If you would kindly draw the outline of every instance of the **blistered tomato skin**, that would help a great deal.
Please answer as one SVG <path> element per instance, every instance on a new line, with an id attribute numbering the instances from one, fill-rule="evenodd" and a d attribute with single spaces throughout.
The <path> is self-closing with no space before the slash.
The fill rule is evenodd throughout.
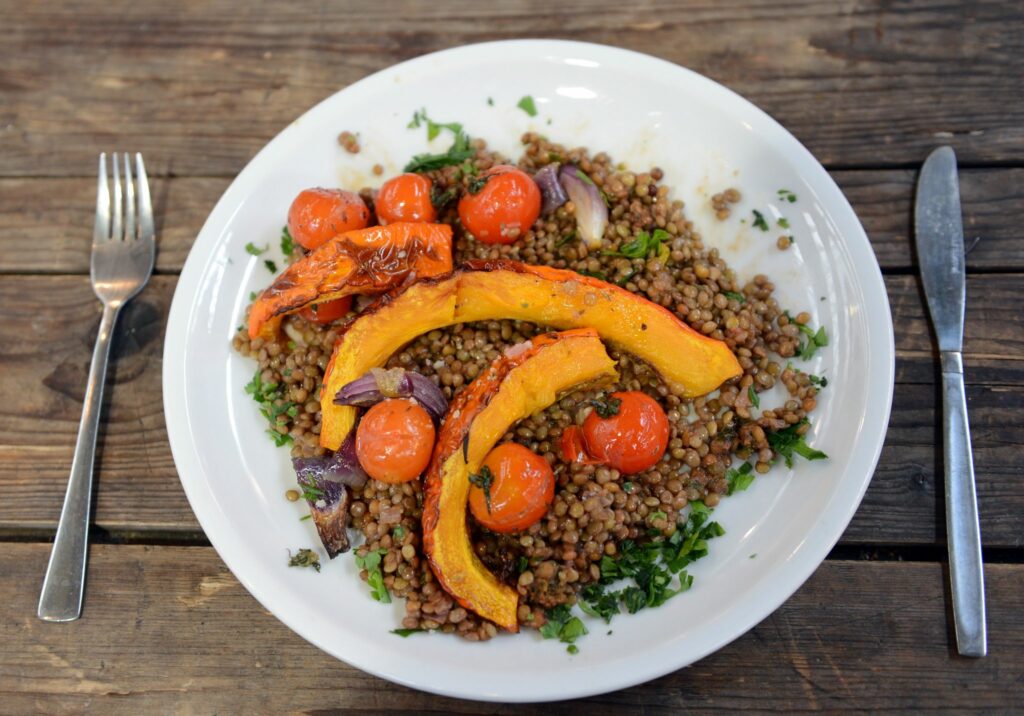
<path id="1" fill-rule="evenodd" d="M 540 520 L 547 512 L 554 497 L 555 479 L 551 467 L 543 457 L 516 443 L 506 442 L 493 449 L 484 460 L 483 466 L 489 470 L 491 482 L 488 489 L 475 484 L 471 490 L 469 498 L 470 509 L 476 520 L 493 531 L 501 533 L 519 532 L 528 528 Z"/>
<path id="2" fill-rule="evenodd" d="M 412 399 L 388 399 L 374 405 L 365 414 L 359 424 L 356 435 L 356 454 L 361 465 L 370 477 L 388 483 L 401 483 L 416 479 L 428 466 L 435 438 L 435 428 L 429 414 Z"/>
<path id="3" fill-rule="evenodd" d="M 586 452 L 601 462 L 614 468 L 627 475 L 644 471 L 654 466 L 663 456 L 667 448 L 670 430 L 665 412 L 653 398 L 639 391 L 614 392 L 610 397 L 613 401 L 619 401 L 616 412 L 605 419 L 596 408 L 585 419 L 583 429 Z"/>
<path id="4" fill-rule="evenodd" d="M 288 229 L 295 241 L 308 250 L 314 249 L 338 234 L 353 230 L 365 228 L 369 224 L 370 212 L 362 198 L 356 193 L 339 189 L 312 188 L 301 191 L 291 205 L 288 215 Z"/>
<path id="5" fill-rule="evenodd" d="M 515 167 L 507 165 L 497 165 L 471 181 L 466 194 L 459 200 L 458 211 L 460 221 L 465 229 L 480 242 L 488 244 L 512 244 L 530 229 L 540 214 L 542 197 L 539 187 L 529 175 Z"/>
<path id="6" fill-rule="evenodd" d="M 437 212 L 431 201 L 432 182 L 425 177 L 414 173 L 406 173 L 388 180 L 381 187 L 374 203 L 375 209 L 379 222 L 383 225 L 400 221 L 409 222 L 434 222 L 437 217 Z"/>

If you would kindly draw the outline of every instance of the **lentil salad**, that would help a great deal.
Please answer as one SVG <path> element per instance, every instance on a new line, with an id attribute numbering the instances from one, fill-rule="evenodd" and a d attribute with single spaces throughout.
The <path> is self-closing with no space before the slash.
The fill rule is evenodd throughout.
<path id="1" fill-rule="evenodd" d="M 516 167 L 532 177 L 551 164 L 575 166 L 599 191 L 607 209 L 607 225 L 596 248 L 579 235 L 578 207 L 571 199 L 515 234 L 511 243 L 484 244 L 462 229 L 457 200 L 472 193 L 479 176 L 507 162 L 478 139 L 466 139 L 461 161 L 416 172 L 428 181 L 438 223 L 455 227 L 451 256 L 455 267 L 471 260 L 510 260 L 572 271 L 613 284 L 667 309 L 695 331 L 728 346 L 743 373 L 708 396 L 682 397 L 647 363 L 612 345 L 607 349 L 619 372 L 614 384 L 581 388 L 512 426 L 500 442 L 515 442 L 547 461 L 555 478 L 554 496 L 540 520 L 511 535 L 495 532 L 467 518 L 474 552 L 489 570 L 518 594 L 517 623 L 572 642 L 568 607 L 579 602 L 601 617 L 635 609 L 622 590 L 612 610 L 605 585 L 620 565 L 649 547 L 696 536 L 695 543 L 716 535 L 706 512 L 780 459 L 824 457 L 801 441 L 823 380 L 799 371 L 790 361 L 827 342 L 822 331 L 809 328 L 809 314 L 790 315 L 777 304 L 769 277 L 756 276 L 742 285 L 715 249 L 706 247 L 658 168 L 637 174 L 614 164 L 606 154 L 561 146 L 531 132 L 521 137 L 524 149 Z M 422 526 L 424 491 L 418 479 L 394 483 L 371 479 L 351 491 L 346 508 L 351 527 L 365 539 L 356 550 L 364 580 L 381 584 L 373 593 L 406 599 L 402 630 L 439 630 L 479 641 L 497 635 L 499 627 L 468 609 L 445 590 L 424 554 Z M 294 458 L 316 458 L 328 452 L 321 444 L 322 404 L 318 401 L 332 350 L 347 324 L 367 306 L 359 299 L 334 321 L 297 312 L 284 316 L 279 340 L 251 336 L 241 329 L 232 341 L 235 349 L 259 362 L 251 393 L 262 403 L 277 442 L 289 445 Z M 506 351 L 549 330 L 546 326 L 517 320 L 493 320 L 433 329 L 414 339 L 389 358 L 385 368 L 411 370 L 432 380 L 447 400 L 452 400 Z M 641 392 L 658 402 L 668 421 L 668 437 L 663 456 L 651 467 L 629 475 L 606 464 L 567 459 L 561 444 L 569 429 L 582 427 L 597 404 L 617 390 Z M 782 406 L 760 410 L 758 395 L 780 382 L 790 396 Z M 374 213 L 376 192 L 362 190 L 361 199 Z M 673 589 L 683 590 L 686 572 L 673 571 Z M 732 205 L 740 201 L 739 192 L 731 188 L 722 193 Z M 293 256 L 298 261 L 306 254 L 297 246 Z"/>

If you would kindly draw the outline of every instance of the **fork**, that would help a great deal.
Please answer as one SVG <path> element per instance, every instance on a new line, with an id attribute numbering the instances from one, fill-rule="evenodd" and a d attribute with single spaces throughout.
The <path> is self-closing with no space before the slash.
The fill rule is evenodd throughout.
<path id="1" fill-rule="evenodd" d="M 81 613 L 86 568 L 95 450 L 104 386 L 113 332 L 121 308 L 144 287 L 152 272 L 155 254 L 155 235 L 148 181 L 141 153 L 134 156 L 136 178 L 134 184 L 129 156 L 123 155 L 124 183 L 121 176 L 118 154 L 112 154 L 112 178 L 108 187 L 107 154 L 100 154 L 99 161 L 96 213 L 91 259 L 91 281 L 94 292 L 103 304 L 103 311 L 92 359 L 67 490 L 38 605 L 38 617 L 44 621 L 63 622 L 78 619 Z"/>

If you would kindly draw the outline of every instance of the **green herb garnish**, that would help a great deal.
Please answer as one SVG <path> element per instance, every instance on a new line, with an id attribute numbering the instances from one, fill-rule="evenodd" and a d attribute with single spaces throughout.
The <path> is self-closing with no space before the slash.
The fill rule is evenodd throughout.
<path id="1" fill-rule="evenodd" d="M 745 296 L 741 293 L 733 291 L 725 291 L 721 292 L 730 300 L 735 300 L 742 304 L 746 302 Z"/>
<path id="2" fill-rule="evenodd" d="M 412 634 L 418 633 L 427 632 L 428 630 L 420 628 L 398 628 L 396 629 L 392 629 L 390 633 L 397 635 L 403 638 L 406 638 Z"/>
<path id="3" fill-rule="evenodd" d="M 777 225 L 782 228 L 789 228 L 790 226 L 788 220 L 784 217 L 780 217 L 777 221 Z"/>
<path id="4" fill-rule="evenodd" d="M 633 492 L 635 487 L 633 482 L 629 481 L 623 483 L 622 487 L 623 491 L 630 495 Z"/>
<path id="5" fill-rule="evenodd" d="M 748 397 L 751 403 L 755 408 L 759 408 L 760 404 L 759 397 L 757 393 L 754 389 L 753 385 L 748 386 Z"/>
<path id="6" fill-rule="evenodd" d="M 264 261 L 264 264 L 270 273 L 276 274 L 278 269 L 274 261 L 268 259 Z"/>
<path id="7" fill-rule="evenodd" d="M 546 611 L 547 622 L 539 630 L 542 637 L 546 639 L 557 639 L 564 643 L 571 644 L 580 637 L 588 633 L 584 623 L 577 617 L 572 615 L 570 607 L 563 604 Z"/>
<path id="8" fill-rule="evenodd" d="M 469 475 L 469 482 L 473 485 L 481 489 L 484 493 L 486 506 L 489 514 L 491 511 L 491 489 L 494 480 L 494 476 L 489 467 L 483 464 L 479 473 Z"/>
<path id="9" fill-rule="evenodd" d="M 289 229 L 287 225 L 283 227 L 280 240 L 280 244 L 282 252 L 285 256 L 291 256 L 294 251 L 294 240 L 290 233 Z"/>
<path id="10" fill-rule="evenodd" d="M 621 406 L 621 399 L 609 396 L 588 401 L 594 409 L 598 416 L 605 419 L 617 416 Z"/>
<path id="11" fill-rule="evenodd" d="M 358 568 L 367 571 L 367 582 L 371 589 L 371 597 L 378 602 L 391 603 L 390 595 L 383 581 L 383 576 L 380 565 L 383 556 L 388 552 L 385 548 L 369 552 L 361 557 L 356 553 L 355 560 Z"/>
<path id="12" fill-rule="evenodd" d="M 321 566 L 318 554 L 314 550 L 303 548 L 297 551 L 295 555 L 292 555 L 289 549 L 289 556 L 288 567 L 311 567 L 317 572 L 321 572 Z"/>
<path id="13" fill-rule="evenodd" d="M 487 100 L 488 107 L 489 106 L 494 106 L 494 101 L 492 97 L 488 97 Z"/>
<path id="14" fill-rule="evenodd" d="M 803 360 L 807 360 L 813 357 L 818 348 L 827 346 L 829 343 L 826 331 L 824 327 L 819 327 L 816 332 L 812 327 L 798 323 L 787 311 L 783 313 L 807 338 L 807 342 L 800 346 L 799 355 Z"/>
<path id="15" fill-rule="evenodd" d="M 824 388 L 828 386 L 828 381 L 826 377 L 809 374 L 808 377 L 811 384 L 819 387 L 820 388 Z"/>
<path id="16" fill-rule="evenodd" d="M 778 190 L 777 193 L 780 199 L 787 202 L 791 203 L 795 203 L 797 200 L 797 195 L 791 191 L 783 188 Z"/>
<path id="17" fill-rule="evenodd" d="M 726 479 L 728 483 L 728 489 L 727 494 L 731 495 L 735 492 L 745 491 L 752 483 L 756 476 L 753 472 L 753 468 L 752 464 L 748 462 L 744 462 L 738 469 L 729 469 L 726 474 Z"/>
<path id="18" fill-rule="evenodd" d="M 411 128 L 417 128 L 426 123 L 428 141 L 437 137 L 443 129 L 447 129 L 455 135 L 454 143 L 446 152 L 438 154 L 423 153 L 414 156 L 404 169 L 405 172 L 425 172 L 453 165 L 458 165 L 475 156 L 476 152 L 470 145 L 470 137 L 464 132 L 461 124 L 456 122 L 444 123 L 439 123 L 432 120 L 427 116 L 425 110 L 420 110 L 414 114 L 413 119 L 407 126 Z"/>
<path id="19" fill-rule="evenodd" d="M 252 242 L 248 242 L 245 246 L 245 251 L 253 256 L 259 256 L 264 253 L 269 249 L 269 244 L 261 249 L 255 246 Z"/>
<path id="20" fill-rule="evenodd" d="M 467 190 L 469 194 L 474 195 L 478 194 L 486 185 L 493 175 L 487 175 L 483 176 L 480 176 L 470 180 L 467 186 Z"/>
<path id="21" fill-rule="evenodd" d="M 763 214 L 755 209 L 753 212 L 754 220 L 752 223 L 753 226 L 765 232 L 769 231 L 769 226 Z"/>
<path id="22" fill-rule="evenodd" d="M 403 540 L 406 533 L 404 528 L 400 525 L 396 525 L 392 531 L 392 535 L 394 539 L 399 540 Z"/>
<path id="23" fill-rule="evenodd" d="M 517 568 L 517 573 L 521 574 L 526 571 L 529 567 L 529 559 L 525 556 L 520 556 L 517 561 L 516 570 Z"/>
<path id="24" fill-rule="evenodd" d="M 447 205 L 457 194 L 457 189 L 454 187 L 449 187 L 441 191 L 437 186 L 433 186 L 431 190 L 431 202 L 435 209 L 440 209 Z"/>
<path id="25" fill-rule="evenodd" d="M 828 458 L 827 454 L 811 447 L 805 442 L 805 437 L 797 432 L 802 426 L 810 424 L 808 420 L 805 418 L 799 422 L 784 429 L 768 433 L 767 438 L 769 445 L 776 454 L 784 458 L 787 467 L 792 467 L 794 454 L 802 457 L 810 461 Z"/>
<path id="26" fill-rule="evenodd" d="M 579 647 L 575 644 L 569 644 L 566 649 L 569 654 L 574 655 L 579 654 Z"/>
<path id="27" fill-rule="evenodd" d="M 309 502 L 315 502 L 319 499 L 325 496 L 324 492 L 315 486 L 311 485 L 302 484 L 303 490 L 301 497 Z"/>
<path id="28" fill-rule="evenodd" d="M 603 272 L 597 271 L 591 271 L 584 269 L 577 269 L 576 272 L 583 276 L 592 277 L 607 282 L 607 278 Z"/>
<path id="29" fill-rule="evenodd" d="M 268 432 L 278 447 L 292 442 L 291 436 L 277 431 L 274 426 L 286 424 L 290 409 L 296 406 L 294 402 L 283 400 L 284 392 L 280 385 L 275 382 L 263 382 L 261 376 L 262 371 L 257 369 L 251 381 L 243 387 L 245 392 L 253 397 L 260 407 L 260 413 L 267 419 L 271 426 Z"/>
<path id="30" fill-rule="evenodd" d="M 535 117 L 538 113 L 536 108 L 534 99 L 529 94 L 521 98 L 516 105 L 530 116 Z"/>
<path id="31" fill-rule="evenodd" d="M 667 259 L 668 247 L 661 244 L 670 239 L 671 235 L 663 229 L 655 229 L 651 235 L 644 231 L 639 232 L 632 240 L 622 245 L 618 251 L 602 251 L 603 256 L 619 256 L 632 259 L 644 259 L 655 256 L 663 260 Z"/>

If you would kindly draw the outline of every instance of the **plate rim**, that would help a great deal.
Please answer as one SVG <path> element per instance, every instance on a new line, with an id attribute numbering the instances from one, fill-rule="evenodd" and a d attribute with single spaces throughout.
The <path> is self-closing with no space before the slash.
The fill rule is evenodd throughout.
<path id="1" fill-rule="evenodd" d="M 895 374 L 895 344 L 890 304 L 877 258 L 856 212 L 828 172 L 798 139 L 765 111 L 726 86 L 685 67 L 648 54 L 609 45 L 565 40 L 532 38 L 476 43 L 424 54 L 380 70 L 334 92 L 290 122 L 256 153 L 218 199 L 195 239 L 178 279 L 168 317 L 163 356 L 162 385 L 166 428 L 176 470 L 190 506 L 216 553 L 254 599 L 296 634 L 333 657 L 369 674 L 416 689 L 449 697 L 492 702 L 524 702 L 557 701 L 607 693 L 655 679 L 696 662 L 724 647 L 770 616 L 802 586 L 819 567 L 849 525 L 873 477 L 884 443 L 891 411 Z M 787 143 L 786 150 L 794 152 L 813 175 L 813 183 L 833 189 L 853 222 L 854 236 L 843 235 L 845 240 L 858 243 L 858 252 L 866 250 L 870 263 L 864 267 L 859 262 L 854 273 L 863 295 L 880 301 L 877 308 L 885 325 L 871 332 L 883 341 L 888 358 L 878 366 L 887 389 L 885 404 L 872 437 L 876 443 L 868 460 L 870 471 L 861 479 L 858 494 L 837 516 L 838 527 L 826 542 L 807 547 L 813 559 L 805 558 L 783 589 L 774 589 L 762 608 L 754 610 L 708 641 L 704 649 L 679 661 L 666 660 L 637 671 L 622 670 L 614 676 L 603 674 L 600 685 L 589 683 L 571 688 L 488 694 L 435 686 L 349 658 L 317 638 L 316 632 L 276 604 L 275 593 L 262 593 L 223 556 L 233 536 L 213 518 L 216 511 L 202 501 L 207 481 L 192 478 L 196 471 L 203 472 L 187 438 L 183 375 L 185 361 L 174 338 L 185 338 L 188 314 L 205 265 L 196 250 L 216 222 L 244 191 L 242 186 L 264 157 L 296 131 L 304 119 L 341 94 L 363 85 L 378 82 L 413 65 L 425 64 L 438 59 L 451 59 L 461 54 L 522 52 L 534 57 L 541 52 L 565 53 L 571 50 L 598 55 L 603 62 L 621 61 L 648 64 L 696 83 L 698 90 L 720 94 L 755 116 Z M 213 250 L 217 237 L 207 240 Z"/>

